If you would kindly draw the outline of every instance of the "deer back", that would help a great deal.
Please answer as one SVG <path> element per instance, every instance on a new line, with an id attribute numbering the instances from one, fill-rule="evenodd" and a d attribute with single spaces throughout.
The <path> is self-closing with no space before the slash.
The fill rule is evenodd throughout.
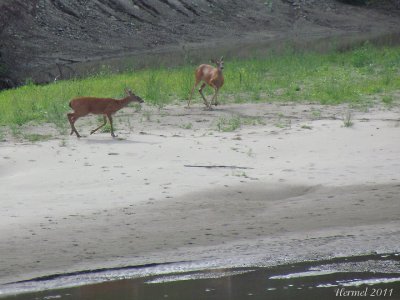
<path id="1" fill-rule="evenodd" d="M 217 69 L 212 66 L 207 64 L 201 64 L 196 70 L 195 74 L 197 79 L 202 80 L 206 81 L 204 82 L 209 82 L 215 73 L 216 70 Z"/>
<path id="2" fill-rule="evenodd" d="M 217 68 L 207 64 L 201 64 L 196 70 L 196 77 L 197 81 L 198 81 L 202 80 L 210 85 L 214 85 L 218 87 L 222 86 L 224 82 L 224 79 L 222 71 Z"/>
<path id="3" fill-rule="evenodd" d="M 128 103 L 124 104 L 119 100 L 108 98 L 83 97 L 82 97 L 80 98 L 76 98 L 70 101 L 70 107 L 77 113 L 81 115 L 85 115 L 90 113 L 93 114 L 102 114 L 113 113 L 120 109 Z"/>

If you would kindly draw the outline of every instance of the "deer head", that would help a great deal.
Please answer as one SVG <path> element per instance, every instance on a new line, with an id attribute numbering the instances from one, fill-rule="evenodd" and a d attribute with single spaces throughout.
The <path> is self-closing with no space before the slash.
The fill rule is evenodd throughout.
<path id="1" fill-rule="evenodd" d="M 143 103 L 144 101 L 143 99 L 136 95 L 129 89 L 125 89 L 125 91 L 127 95 L 128 100 L 131 102 Z"/>
<path id="2" fill-rule="evenodd" d="M 211 62 L 215 64 L 216 64 L 216 65 L 218 69 L 218 70 L 222 71 L 224 69 L 224 65 L 223 56 L 221 56 L 221 58 L 219 60 L 215 59 L 211 59 Z"/>

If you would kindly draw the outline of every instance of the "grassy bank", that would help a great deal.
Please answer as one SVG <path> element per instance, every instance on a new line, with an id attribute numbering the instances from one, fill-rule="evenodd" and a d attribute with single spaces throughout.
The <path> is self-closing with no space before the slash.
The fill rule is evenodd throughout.
<path id="1" fill-rule="evenodd" d="M 304 52 L 297 52 L 289 49 L 282 53 L 271 53 L 263 59 L 234 60 L 226 59 L 225 66 L 225 83 L 219 98 L 222 103 L 230 102 L 305 101 L 326 104 L 338 104 L 346 102 L 357 104 L 368 104 L 372 95 L 378 95 L 379 100 L 391 105 L 392 100 L 391 93 L 400 89 L 400 47 L 386 48 L 377 48 L 370 45 L 365 45 L 359 48 L 343 53 L 338 52 L 323 54 Z M 45 123 L 53 123 L 62 128 L 68 125 L 65 115 L 69 108 L 68 103 L 71 98 L 85 95 L 107 97 L 122 97 L 124 88 L 129 86 L 149 104 L 161 107 L 167 104 L 186 100 L 193 83 L 195 66 L 188 65 L 180 67 L 151 69 L 136 71 L 120 74 L 108 74 L 104 72 L 90 78 L 62 81 L 42 86 L 31 84 L 16 89 L 0 92 L 0 124 L 17 127 L 30 122 Z M 200 96 L 196 92 L 195 99 L 200 103 Z"/>

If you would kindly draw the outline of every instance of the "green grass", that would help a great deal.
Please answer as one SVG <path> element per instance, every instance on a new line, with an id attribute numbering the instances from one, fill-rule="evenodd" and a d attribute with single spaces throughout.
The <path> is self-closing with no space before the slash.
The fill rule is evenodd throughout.
<path id="1" fill-rule="evenodd" d="M 235 131 L 235 130 L 240 128 L 242 125 L 242 119 L 238 116 L 231 116 L 230 118 L 222 117 L 218 118 L 218 119 L 216 122 L 216 126 L 218 131 L 227 132 Z"/>
<path id="2" fill-rule="evenodd" d="M 190 122 L 187 123 L 180 126 L 181 128 L 186 129 L 188 130 L 193 128 L 193 124 Z"/>
<path id="3" fill-rule="evenodd" d="M 400 47 L 379 48 L 366 44 L 349 52 L 333 52 L 325 54 L 310 52 L 297 52 L 291 49 L 278 53 L 270 52 L 266 57 L 242 60 L 226 59 L 224 72 L 225 84 L 222 88 L 219 97 L 221 103 L 236 103 L 277 101 L 312 102 L 326 104 L 350 103 L 356 105 L 369 105 L 370 95 L 378 95 L 385 104 L 393 102 L 389 96 L 393 91 L 400 90 Z M 69 125 L 65 115 L 70 109 L 68 105 L 70 99 L 85 95 L 116 98 L 123 97 L 124 87 L 130 87 L 148 103 L 161 109 L 166 105 L 186 101 L 194 81 L 194 65 L 186 65 L 181 67 L 171 68 L 163 67 L 116 74 L 105 72 L 83 79 L 63 81 L 46 85 L 35 85 L 31 83 L 16 89 L 0 92 L 0 124 L 16 128 L 29 122 L 38 123 L 54 123 L 62 132 L 66 132 Z M 194 102 L 202 104 L 201 96 L 195 91 Z M 213 92 L 210 88 L 205 88 L 206 94 L 210 97 Z"/>

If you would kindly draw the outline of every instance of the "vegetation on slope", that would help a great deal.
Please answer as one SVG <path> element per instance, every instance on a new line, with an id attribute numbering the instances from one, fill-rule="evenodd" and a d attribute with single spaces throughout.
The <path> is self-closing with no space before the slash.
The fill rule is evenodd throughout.
<path id="1" fill-rule="evenodd" d="M 350 103 L 360 105 L 368 105 L 372 95 L 378 95 L 383 102 L 391 103 L 391 93 L 400 89 L 400 47 L 379 48 L 366 44 L 349 52 L 334 52 L 323 54 L 308 52 L 300 52 L 288 49 L 282 53 L 270 53 L 267 57 L 242 60 L 226 59 L 224 72 L 225 80 L 219 99 L 222 103 L 232 102 L 236 103 L 253 102 L 285 101 L 298 102 L 304 101 L 325 104 Z M 167 104 L 176 103 L 184 105 L 194 82 L 194 65 L 186 65 L 174 68 L 160 67 L 156 69 L 139 70 L 118 74 L 110 74 L 106 69 L 95 76 L 83 79 L 60 81 L 45 85 L 35 85 L 29 82 L 22 87 L 0 92 L 0 125 L 19 126 L 29 123 L 52 123 L 63 129 L 68 123 L 65 115 L 70 109 L 68 105 L 70 99 L 80 96 L 123 97 L 124 87 L 130 87 L 148 103 L 161 108 Z M 194 100 L 200 102 L 200 96 L 196 92 Z M 213 92 L 207 87 L 208 93 Z"/>

